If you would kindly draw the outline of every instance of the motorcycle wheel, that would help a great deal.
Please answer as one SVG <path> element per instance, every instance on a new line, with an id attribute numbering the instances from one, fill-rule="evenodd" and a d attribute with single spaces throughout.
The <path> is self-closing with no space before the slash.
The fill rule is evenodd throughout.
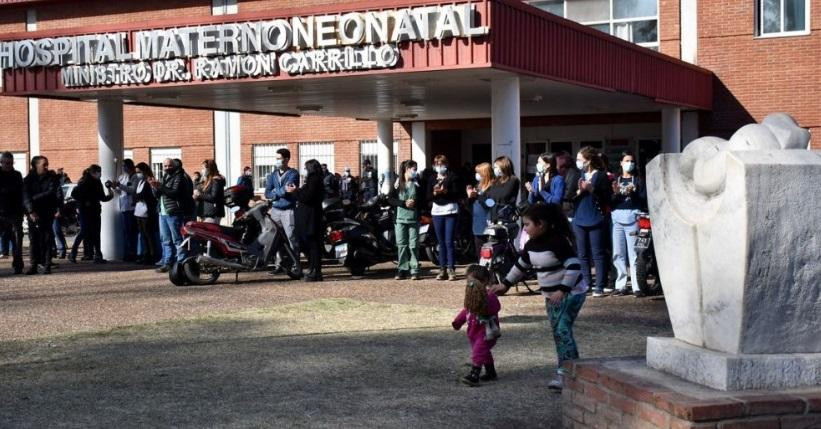
<path id="1" fill-rule="evenodd" d="M 661 282 L 659 278 L 653 248 L 651 247 L 646 249 L 637 249 L 636 278 L 640 290 L 647 296 L 654 296 L 662 293 L 662 289 Z"/>
<path id="2" fill-rule="evenodd" d="M 178 286 L 188 286 L 188 280 L 185 275 L 182 268 L 180 263 L 175 262 L 170 268 L 168 272 L 169 279 L 173 285 Z"/>
<path id="3" fill-rule="evenodd" d="M 220 272 L 216 271 L 209 273 L 205 273 L 201 271 L 201 268 L 195 257 L 189 257 L 180 264 L 181 265 L 183 274 L 189 284 L 196 285 L 211 285 L 215 283 L 220 276 Z"/>
<path id="4" fill-rule="evenodd" d="M 349 271 L 352 276 L 359 277 L 364 276 L 367 269 L 365 265 L 360 263 L 354 262 L 355 263 L 351 263 L 348 267 Z"/>

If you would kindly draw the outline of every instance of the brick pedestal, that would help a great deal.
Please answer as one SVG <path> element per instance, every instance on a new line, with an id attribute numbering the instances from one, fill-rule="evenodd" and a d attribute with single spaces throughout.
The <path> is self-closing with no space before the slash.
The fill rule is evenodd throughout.
<path id="1" fill-rule="evenodd" d="M 718 391 L 648 368 L 642 358 L 581 360 L 566 364 L 566 386 L 562 394 L 564 428 L 663 428 L 667 429 L 700 428 L 728 429 L 733 428 L 753 428 L 798 429 L 821 428 L 821 386 L 807 389 L 776 391 L 750 391 L 736 392 Z"/>

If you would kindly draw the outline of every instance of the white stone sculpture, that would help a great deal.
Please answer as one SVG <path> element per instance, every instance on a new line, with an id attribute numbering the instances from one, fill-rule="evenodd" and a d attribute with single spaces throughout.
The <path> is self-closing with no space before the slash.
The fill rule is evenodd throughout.
<path id="1" fill-rule="evenodd" d="M 648 194 L 655 249 L 675 339 L 648 338 L 647 365 L 723 391 L 821 385 L 821 152 L 807 150 L 810 134 L 786 114 L 778 113 L 766 117 L 761 124 L 742 126 L 729 141 L 714 137 L 704 137 L 691 142 L 681 154 L 661 154 L 648 165 Z"/>

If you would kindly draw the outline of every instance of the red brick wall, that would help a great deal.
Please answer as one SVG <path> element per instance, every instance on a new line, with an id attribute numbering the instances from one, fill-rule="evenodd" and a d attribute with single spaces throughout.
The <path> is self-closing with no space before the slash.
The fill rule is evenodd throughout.
<path id="1" fill-rule="evenodd" d="M 191 170 L 194 165 L 198 167 L 202 160 L 214 158 L 213 131 L 213 113 L 209 111 L 137 106 L 124 106 L 124 148 L 134 150 L 134 161 L 148 163 L 150 159 L 150 148 L 171 147 L 181 147 L 184 165 L 186 169 Z"/>
<path id="2" fill-rule="evenodd" d="M 185 17 L 211 16 L 211 0 L 150 0 L 130 1 L 88 0 L 80 2 L 74 2 L 73 6 L 65 2 L 48 3 L 36 6 L 38 22 L 38 30 L 45 30 L 67 28 L 82 26 L 121 23 L 130 23 L 144 21 Z"/>
<path id="3" fill-rule="evenodd" d="M 28 119 L 27 100 L 20 98 L 0 97 L 0 112 L 2 112 L 2 120 L 0 124 L 0 151 L 28 152 Z M 0 33 L 25 31 L 25 24 L 26 14 L 25 9 L 12 7 L 10 8 L 0 8 Z"/>
<path id="4" fill-rule="evenodd" d="M 328 0 L 252 0 L 241 0 L 239 3 L 239 9 L 240 13 L 253 12 L 274 11 L 278 9 L 288 9 L 308 6 L 321 5 L 337 4 L 349 2 L 344 0 L 340 1 Z"/>
<path id="5" fill-rule="evenodd" d="M 821 0 L 813 0 L 810 8 L 812 33 L 808 36 L 756 39 L 754 35 L 754 2 L 746 0 L 712 0 L 699 2 L 698 21 L 699 28 L 698 55 L 699 65 L 713 71 L 717 77 L 714 111 L 704 117 L 703 131 L 708 134 L 727 136 L 744 124 L 761 120 L 771 112 L 785 111 L 797 119 L 800 125 L 811 129 L 817 137 L 821 134 L 821 112 L 819 98 L 821 59 Z M 813 144 L 815 148 L 821 148 L 821 138 L 815 137 Z"/>
<path id="6" fill-rule="evenodd" d="M 287 144 L 294 160 L 298 159 L 298 142 L 334 142 L 335 153 L 333 170 L 340 173 L 346 167 L 351 167 L 353 175 L 359 175 L 360 141 L 377 139 L 376 121 L 361 121 L 343 118 L 332 118 L 317 116 L 304 116 L 299 118 L 243 114 L 241 120 L 242 163 L 244 167 L 253 165 L 253 144 Z M 398 122 L 394 127 L 394 139 L 399 142 L 399 161 L 410 157 L 410 135 Z"/>
<path id="7" fill-rule="evenodd" d="M 680 0 L 659 0 L 659 38 L 660 44 L 659 51 L 671 57 L 680 58 Z"/>

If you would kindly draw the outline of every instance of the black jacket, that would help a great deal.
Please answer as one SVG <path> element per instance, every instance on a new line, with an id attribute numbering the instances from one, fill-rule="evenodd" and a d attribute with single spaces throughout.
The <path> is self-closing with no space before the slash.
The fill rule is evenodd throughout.
<path id="1" fill-rule="evenodd" d="M 459 202 L 462 192 L 459 188 L 457 179 L 455 174 L 449 171 L 445 175 L 444 179 L 440 181 L 437 174 L 431 176 L 426 184 L 427 190 L 426 194 L 428 203 L 436 203 L 442 205 Z M 434 187 L 440 183 L 447 192 L 442 195 L 434 196 Z"/>
<path id="2" fill-rule="evenodd" d="M 146 182 L 143 186 L 141 191 L 135 194 L 135 203 L 139 202 L 143 202 L 146 204 L 147 210 L 149 217 L 156 216 L 158 205 L 157 197 L 154 194 L 152 187 Z M 135 189 L 139 189 L 139 182 L 137 186 Z"/>
<path id="3" fill-rule="evenodd" d="M 225 211 L 224 200 L 225 202 L 224 192 L 225 180 L 221 177 L 215 177 L 209 184 L 207 187 L 202 187 L 200 197 L 202 204 L 202 208 L 201 217 L 208 218 L 225 217 Z"/>
<path id="4" fill-rule="evenodd" d="M 15 170 L 8 172 L 0 170 L 0 217 L 8 217 L 21 218 L 24 211 L 23 204 L 23 179 L 21 173 Z"/>
<path id="5" fill-rule="evenodd" d="M 26 177 L 23 182 L 23 203 L 24 209 L 27 214 L 35 213 L 40 217 L 53 217 L 63 202 L 63 193 L 55 173 L 48 172 L 40 177 L 33 169 Z"/>
<path id="6" fill-rule="evenodd" d="M 112 193 L 106 194 L 103 188 L 101 181 L 92 177 L 88 177 L 80 180 L 77 186 L 72 192 L 72 197 L 77 203 L 79 210 L 84 213 L 92 213 L 97 214 L 101 213 L 101 203 L 109 201 L 114 197 Z"/>
<path id="7" fill-rule="evenodd" d="M 165 197 L 160 199 L 168 216 L 188 216 L 192 214 L 193 210 L 193 183 L 186 176 L 182 170 L 178 169 L 173 172 L 165 174 L 163 178 L 162 185 L 157 189 L 158 197 Z"/>
<path id="8" fill-rule="evenodd" d="M 324 189 L 323 178 L 321 174 L 314 174 L 308 176 L 304 184 L 297 192 L 296 225 L 296 230 L 300 232 L 305 238 L 315 237 L 324 233 L 324 224 L 322 206 L 322 202 L 324 199 Z"/>

